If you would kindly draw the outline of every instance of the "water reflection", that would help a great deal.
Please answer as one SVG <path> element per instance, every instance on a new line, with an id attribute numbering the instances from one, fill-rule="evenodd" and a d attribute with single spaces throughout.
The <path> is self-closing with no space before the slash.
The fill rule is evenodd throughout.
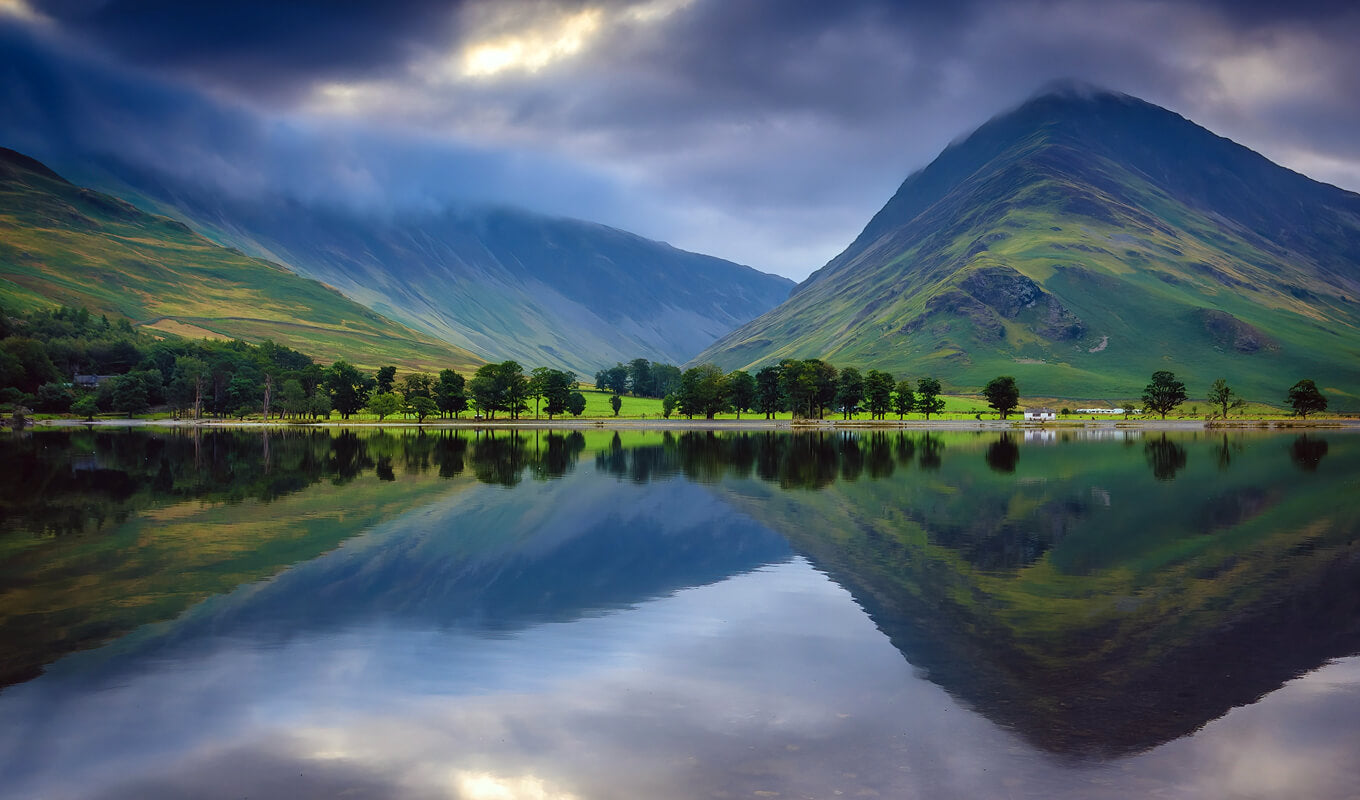
<path id="1" fill-rule="evenodd" d="M 1334 753 L 1360 744 L 1356 662 L 1316 668 L 1360 650 L 1360 442 L 1350 435 L 1119 435 L 1106 439 L 936 433 L 499 432 L 433 434 L 50 433 L 0 440 L 5 454 L 26 465 L 24 489 L 0 487 L 6 557 L 0 564 L 0 641 L 9 688 L 0 694 L 0 773 L 30 796 L 148 797 L 220 793 L 571 797 L 871 793 L 893 796 L 1136 796 L 1204 790 L 1195 771 L 1212 764 L 1218 785 L 1300 786 L 1309 797 L 1344 797 L 1356 770 Z M 1307 730 L 1327 731 L 1306 753 L 1296 743 Z M 1244 742 L 1254 747 L 1249 764 L 1231 757 Z"/>

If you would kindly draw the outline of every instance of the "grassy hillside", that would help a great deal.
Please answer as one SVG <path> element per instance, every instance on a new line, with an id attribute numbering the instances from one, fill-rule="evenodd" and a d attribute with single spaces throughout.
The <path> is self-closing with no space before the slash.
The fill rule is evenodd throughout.
<path id="1" fill-rule="evenodd" d="M 697 359 L 747 369 L 786 357 L 824 357 L 835 363 L 882 368 L 908 375 L 935 374 L 956 390 L 974 389 L 998 374 L 1014 374 L 1024 394 L 1114 400 L 1135 398 L 1154 370 L 1169 369 L 1186 381 L 1194 397 L 1222 376 L 1249 398 L 1278 404 L 1293 381 L 1309 376 L 1344 405 L 1355 405 L 1360 377 L 1360 197 L 1289 172 L 1164 110 L 1121 95 L 1096 98 L 1045 97 L 988 124 L 911 178 L 848 249 L 801 285 L 788 302 L 719 341 Z"/>
<path id="2" fill-rule="evenodd" d="M 213 244 L 178 222 L 145 213 L 121 200 L 70 184 L 40 164 L 10 150 L 0 149 L 0 303 L 15 310 L 65 305 L 128 318 L 148 329 L 191 338 L 238 338 L 254 342 L 271 339 L 326 361 L 342 358 L 367 367 L 390 363 L 415 369 L 474 368 L 482 360 L 466 351 L 414 332 L 344 297 L 339 292 L 273 264 Z"/>
<path id="3" fill-rule="evenodd" d="M 588 376 L 605 366 L 639 357 L 666 363 L 683 363 L 718 338 L 785 300 L 794 282 L 724 260 L 682 250 L 617 229 L 580 220 L 548 217 L 510 208 L 471 208 L 379 218 L 267 198 L 237 201 L 143 170 L 111 164 L 81 166 L 99 186 L 187 221 L 217 241 L 284 265 L 336 288 L 354 300 L 412 328 L 495 361 L 513 359 L 530 366 L 552 366 Z"/>

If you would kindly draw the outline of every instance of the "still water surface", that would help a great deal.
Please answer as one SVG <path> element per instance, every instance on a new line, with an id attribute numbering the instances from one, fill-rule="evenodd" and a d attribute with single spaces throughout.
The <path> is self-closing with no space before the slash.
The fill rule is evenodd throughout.
<path id="1" fill-rule="evenodd" d="M 899 798 L 1356 797 L 1360 772 L 1360 435 L 1115 434 L 1101 438 L 954 433 L 790 434 L 615 432 L 428 433 L 43 431 L 0 441 L 0 795 L 44 798 L 297 797 L 528 799 L 877 796 Z"/>

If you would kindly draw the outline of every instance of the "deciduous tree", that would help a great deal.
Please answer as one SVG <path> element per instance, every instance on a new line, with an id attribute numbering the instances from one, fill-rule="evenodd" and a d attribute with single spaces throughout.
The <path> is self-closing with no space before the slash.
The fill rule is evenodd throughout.
<path id="1" fill-rule="evenodd" d="M 1011 376 L 1000 376 L 993 379 L 984 387 L 983 394 L 987 401 L 989 406 L 998 412 L 1001 418 L 1005 419 L 1018 406 L 1019 394 L 1015 379 Z"/>
<path id="2" fill-rule="evenodd" d="M 1312 379 L 1302 379 L 1290 388 L 1287 399 L 1295 414 L 1305 419 L 1309 413 L 1323 412 L 1328 408 L 1328 400 L 1318 389 Z"/>
<path id="3" fill-rule="evenodd" d="M 1152 376 L 1151 382 L 1146 387 L 1142 398 L 1142 402 L 1145 408 L 1149 408 L 1160 414 L 1161 418 L 1165 420 L 1166 414 L 1184 402 L 1187 396 L 1184 383 L 1176 379 L 1173 373 L 1169 371 L 1155 371 Z"/>

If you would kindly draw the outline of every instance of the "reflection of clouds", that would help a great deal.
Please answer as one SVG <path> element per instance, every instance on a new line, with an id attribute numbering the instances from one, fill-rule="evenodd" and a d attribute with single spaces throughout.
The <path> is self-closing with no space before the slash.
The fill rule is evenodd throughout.
<path id="1" fill-rule="evenodd" d="M 1112 797 L 1345 796 L 1360 777 L 1345 757 L 1360 750 L 1360 658 L 1334 663 L 1210 724 L 1198 735 L 1110 765 L 1064 765 L 1031 750 L 915 674 L 843 590 L 800 559 L 605 615 L 533 627 L 495 639 L 439 630 L 355 629 L 268 645 L 241 639 L 182 660 L 158 662 L 114 685 L 90 686 L 75 670 L 57 671 L 0 695 L 0 771 L 16 796 L 89 798 L 230 797 L 403 797 L 463 800 L 741 796 L 773 791 L 783 796 L 986 797 Z"/>

